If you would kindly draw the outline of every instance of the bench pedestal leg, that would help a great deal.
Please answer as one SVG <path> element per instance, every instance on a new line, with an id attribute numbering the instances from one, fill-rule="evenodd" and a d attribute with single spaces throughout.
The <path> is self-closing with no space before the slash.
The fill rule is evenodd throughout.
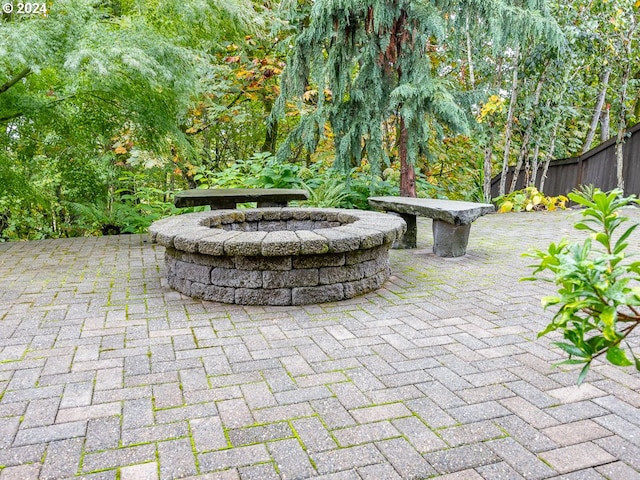
<path id="1" fill-rule="evenodd" d="M 212 210 L 232 209 L 236 209 L 236 202 L 234 201 L 221 201 L 214 204 L 210 204 L 211 211 Z"/>
<path id="2" fill-rule="evenodd" d="M 400 213 L 397 214 L 405 221 L 407 225 L 407 229 L 403 237 L 399 239 L 394 243 L 393 248 L 398 249 L 407 249 L 416 248 L 417 244 L 417 228 L 416 215 Z"/>
<path id="3" fill-rule="evenodd" d="M 456 257 L 465 255 L 468 241 L 471 224 L 461 225 L 457 226 L 449 223 L 434 219 L 432 228 L 434 240 L 433 250 L 436 255 L 442 257 Z"/>
<path id="4" fill-rule="evenodd" d="M 266 202 L 257 202 L 257 208 L 276 207 L 287 207 L 288 205 L 288 201 L 278 202 L 268 202 L 264 201 Z"/>

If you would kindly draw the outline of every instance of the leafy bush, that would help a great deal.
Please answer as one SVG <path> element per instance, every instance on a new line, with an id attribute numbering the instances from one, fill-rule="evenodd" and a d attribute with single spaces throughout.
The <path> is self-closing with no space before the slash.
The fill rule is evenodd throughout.
<path id="1" fill-rule="evenodd" d="M 196 167 L 196 174 L 192 177 L 197 183 L 199 188 L 242 188 L 246 187 L 257 188 L 297 188 L 301 186 L 303 181 L 300 175 L 301 167 L 294 163 L 280 162 L 268 152 L 255 153 L 247 160 L 237 160 L 232 164 L 218 171 L 213 171 L 205 167 Z"/>
<path id="2" fill-rule="evenodd" d="M 300 166 L 295 164 L 278 162 L 275 157 L 269 155 L 266 165 L 262 169 L 258 171 L 256 176 L 247 179 L 246 184 L 258 188 L 295 188 L 301 186 L 302 180 L 299 175 Z"/>
<path id="3" fill-rule="evenodd" d="M 498 207 L 498 213 L 547 210 L 552 211 L 558 209 L 566 209 L 566 203 L 569 199 L 562 195 L 556 197 L 546 196 L 542 193 L 538 191 L 536 187 L 529 187 L 495 198 L 494 201 Z"/>
<path id="4" fill-rule="evenodd" d="M 300 173 L 305 179 L 303 185 L 309 192 L 309 200 L 304 203 L 310 206 L 332 208 L 355 208 L 364 210 L 369 209 L 368 198 L 375 195 L 398 195 L 398 186 L 393 184 L 393 179 L 385 180 L 359 168 L 353 168 L 348 175 L 332 168 L 325 169 L 313 163 L 310 168 L 303 168 Z"/>
<path id="5" fill-rule="evenodd" d="M 158 219 L 157 215 L 149 216 L 141 215 L 132 204 L 116 202 L 109 204 L 102 203 L 84 204 L 70 202 L 68 206 L 74 217 L 74 227 L 86 235 L 116 235 L 124 233 L 141 233 L 145 231 L 154 219 Z"/>
<path id="6" fill-rule="evenodd" d="M 583 220 L 575 224 L 575 229 L 591 231 L 591 236 L 582 242 L 573 243 L 563 240 L 557 245 L 552 243 L 546 252 L 538 250 L 526 255 L 539 259 L 539 263 L 530 266 L 535 269 L 532 277 L 522 280 L 541 280 L 555 284 L 558 288 L 558 295 L 542 298 L 544 307 L 560 306 L 552 321 L 538 336 L 542 336 L 557 330 L 563 334 L 564 340 L 553 343 L 568 354 L 570 358 L 559 364 L 584 365 L 578 377 L 578 384 L 583 381 L 594 359 L 604 355 L 611 364 L 622 367 L 635 365 L 640 372 L 640 357 L 634 354 L 626 339 L 640 323 L 640 262 L 626 262 L 625 250 L 628 245 L 627 240 L 638 225 L 632 225 L 614 238 L 614 232 L 629 218 L 622 216 L 621 208 L 638 202 L 634 196 L 623 198 L 621 190 L 614 190 L 608 193 L 596 189 L 584 194 L 570 193 L 569 198 L 574 202 L 587 208 L 582 211 Z M 543 277 L 538 274 L 547 270 L 551 272 L 552 277 Z M 594 248 L 594 240 L 600 248 Z"/>
<path id="7" fill-rule="evenodd" d="M 352 171 L 346 187 L 349 193 L 349 197 L 344 207 L 349 208 L 355 208 L 363 210 L 371 209 L 368 203 L 368 198 L 372 196 L 395 196 L 399 194 L 399 186 L 390 181 L 384 180 L 377 176 L 373 176 L 368 173 L 363 173 Z"/>

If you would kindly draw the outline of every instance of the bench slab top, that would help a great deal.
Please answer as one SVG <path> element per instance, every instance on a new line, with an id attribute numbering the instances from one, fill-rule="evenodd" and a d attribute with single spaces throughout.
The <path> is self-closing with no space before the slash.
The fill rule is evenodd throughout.
<path id="1" fill-rule="evenodd" d="M 495 211 L 495 207 L 491 204 L 487 204 L 468 202 L 447 200 L 404 197 L 387 196 L 385 197 L 370 197 L 368 200 L 371 206 L 378 209 L 419 216 L 423 216 L 446 222 L 455 225 L 464 225 L 469 224 L 481 216 Z"/>
<path id="2" fill-rule="evenodd" d="M 183 207 L 204 205 L 220 203 L 269 202 L 284 202 L 292 200 L 304 200 L 308 199 L 308 191 L 301 189 L 258 189 L 236 188 L 223 188 L 219 189 L 193 189 L 183 191 L 175 195 L 174 204 L 178 207 Z"/>

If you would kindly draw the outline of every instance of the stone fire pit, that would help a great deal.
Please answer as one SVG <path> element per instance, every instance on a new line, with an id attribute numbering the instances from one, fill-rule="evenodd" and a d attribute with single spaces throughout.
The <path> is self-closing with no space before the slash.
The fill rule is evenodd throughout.
<path id="1" fill-rule="evenodd" d="M 379 288 L 390 275 L 388 251 L 395 240 L 403 235 L 406 228 L 405 222 L 399 217 L 387 214 L 355 210 L 308 208 L 260 208 L 243 210 L 221 210 L 187 214 L 164 219 L 153 223 L 150 229 L 152 240 L 165 247 L 168 282 L 171 287 L 186 295 L 212 301 L 252 305 L 296 305 L 334 301 L 350 298 Z"/>

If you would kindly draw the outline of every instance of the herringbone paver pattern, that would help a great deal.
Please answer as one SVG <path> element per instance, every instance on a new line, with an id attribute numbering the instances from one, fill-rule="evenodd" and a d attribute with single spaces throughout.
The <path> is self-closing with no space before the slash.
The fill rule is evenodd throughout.
<path id="1" fill-rule="evenodd" d="M 391 251 L 393 275 L 381 290 L 346 302 L 298 307 L 245 307 L 192 300 L 168 289 L 164 280 L 163 250 L 143 236 L 85 238 L 0 244 L 0 480 L 82 478 L 131 480 L 189 478 L 213 480 L 324 479 L 340 480 L 445 479 L 640 479 L 640 374 L 598 363 L 583 387 L 575 387 L 576 372 L 550 368 L 560 357 L 547 338 L 535 338 L 552 313 L 541 310 L 540 298 L 551 293 L 550 285 L 517 282 L 529 272 L 520 253 L 569 235 L 580 238 L 571 227 L 571 212 L 489 215 L 474 222 L 467 256 L 450 260 L 431 255 L 430 221 L 421 221 L 418 251 Z M 640 210 L 628 211 L 639 222 Z M 637 236 L 633 248 L 640 252 Z"/>

